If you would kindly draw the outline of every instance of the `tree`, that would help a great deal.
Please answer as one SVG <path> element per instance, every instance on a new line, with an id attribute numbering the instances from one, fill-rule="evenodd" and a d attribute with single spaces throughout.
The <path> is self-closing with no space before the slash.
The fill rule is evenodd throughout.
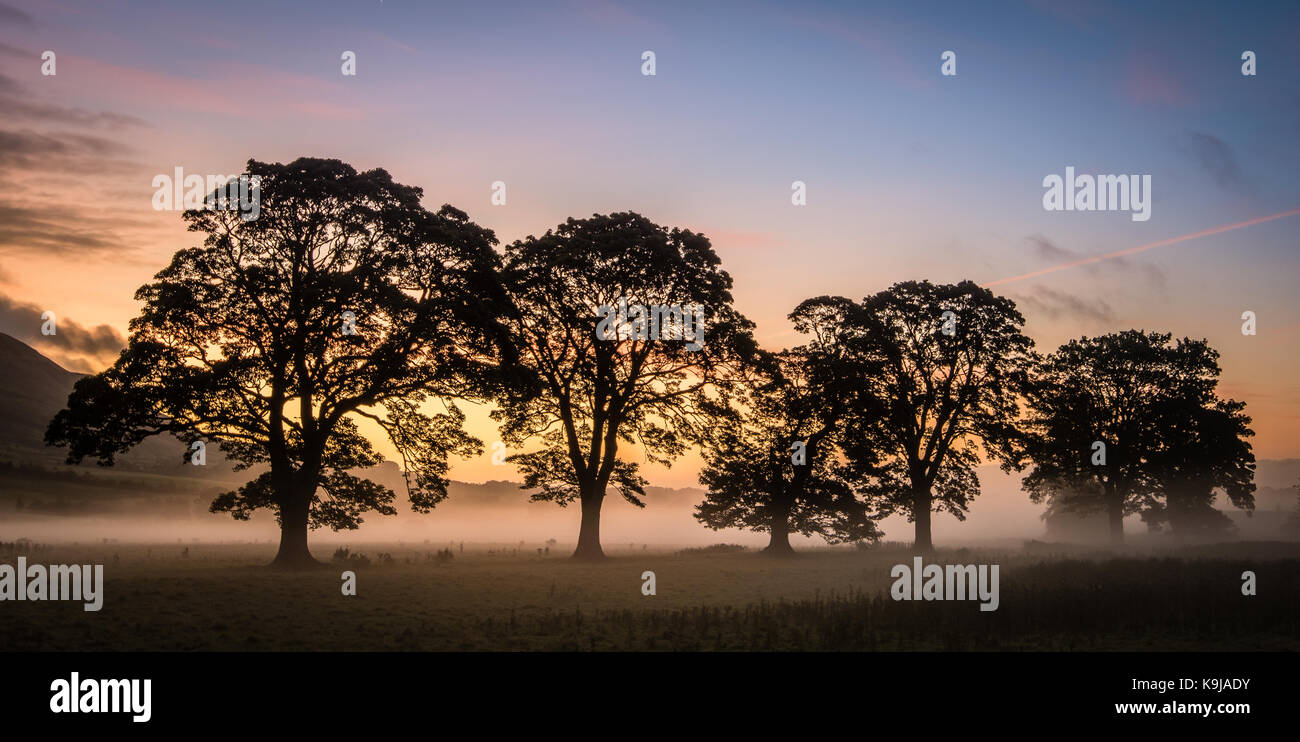
<path id="1" fill-rule="evenodd" d="M 130 324 L 130 342 L 111 369 L 78 382 L 65 409 L 49 424 L 46 443 L 68 446 L 70 463 L 91 455 L 104 465 L 148 436 L 171 433 L 187 443 L 216 442 L 238 469 L 265 469 L 239 490 L 218 495 L 210 508 L 245 521 L 257 508 L 275 509 L 282 533 L 276 565 L 313 564 L 307 544 L 308 528 L 356 529 L 366 511 L 394 514 L 392 490 L 349 473 L 382 460 L 356 423 L 362 417 L 378 423 L 401 455 L 412 509 L 426 513 L 446 496 L 448 454 L 470 455 L 482 449 L 480 442 L 465 433 L 455 399 L 479 399 L 502 391 L 510 356 L 506 333 L 495 316 L 510 306 L 499 279 L 494 235 L 448 205 L 434 214 L 420 206 L 421 189 L 396 184 L 383 169 L 359 173 L 341 161 L 303 158 L 285 165 L 248 161 L 248 175 L 260 178 L 260 213 L 251 221 L 220 207 L 214 192 L 206 209 L 184 212 L 190 230 L 204 235 L 203 246 L 181 250 L 136 296 L 145 306 Z M 442 412 L 426 413 L 421 407 L 434 398 L 444 401 Z"/>
<path id="2" fill-rule="evenodd" d="M 915 523 L 915 550 L 932 550 L 931 511 L 948 512 L 963 520 L 971 499 L 980 492 L 975 467 L 981 463 L 980 449 L 1006 471 L 1019 468 L 1023 451 L 1019 404 L 1035 359 L 1032 341 L 1021 332 L 1024 320 L 1012 301 L 968 281 L 944 285 L 909 280 L 862 300 L 857 311 L 847 316 L 851 329 L 847 340 L 864 372 L 863 383 L 867 390 L 847 426 L 846 455 L 863 473 L 872 475 L 884 514 L 902 513 Z"/>
<path id="3" fill-rule="evenodd" d="M 1296 508 L 1287 518 L 1284 522 L 1282 529 L 1283 533 L 1293 538 L 1300 537 L 1300 483 L 1296 483 L 1291 489 L 1295 490 L 1297 497 L 1297 503 Z"/>
<path id="4" fill-rule="evenodd" d="M 842 325 L 843 313 L 854 309 L 849 300 L 809 300 L 789 315 L 797 330 L 814 335 L 806 346 L 773 354 L 762 353 L 753 373 L 738 393 L 740 410 L 719 418 L 710 431 L 703 449 L 704 465 L 699 479 L 709 490 L 694 516 L 711 529 L 744 528 L 771 534 L 767 552 L 779 556 L 794 554 L 788 534 L 819 535 L 830 543 L 879 540 L 881 534 L 874 521 L 870 501 L 861 495 L 863 484 L 842 458 L 840 446 L 844 421 L 860 383 L 859 369 L 850 362 L 836 332 Z"/>
<path id="5" fill-rule="evenodd" d="M 1142 514 L 1143 519 L 1153 531 L 1168 525 L 1179 538 L 1220 536 L 1236 528 L 1227 515 L 1212 505 L 1221 491 L 1233 506 L 1251 513 L 1254 509 L 1254 455 L 1247 439 L 1255 434 L 1249 427 L 1251 420 L 1244 413 L 1245 403 L 1215 398 L 1198 385 L 1198 393 L 1192 398 L 1177 396 L 1162 401 L 1157 412 L 1164 445 L 1153 457 L 1158 473 L 1156 500 Z"/>
<path id="6" fill-rule="evenodd" d="M 602 501 L 611 486 L 631 504 L 643 508 L 644 484 L 637 463 L 618 458 L 620 444 L 638 444 L 647 460 L 667 465 L 700 437 L 709 420 L 726 408 L 730 385 L 753 350 L 752 324 L 732 308 L 731 283 L 706 237 L 691 231 L 661 227 L 631 212 L 568 220 L 539 238 L 530 236 L 507 247 L 505 271 L 519 314 L 508 323 L 522 364 L 534 372 L 542 388 L 537 398 L 510 400 L 492 412 L 507 446 L 521 447 L 531 440 L 541 441 L 542 449 L 508 457 L 524 474 L 524 488 L 537 489 L 531 498 L 566 505 L 576 500 L 581 504 L 581 524 L 575 558 L 602 558 L 599 529 Z"/>
<path id="7" fill-rule="evenodd" d="M 1123 543 L 1123 517 L 1140 511 L 1151 522 L 1182 522 L 1185 528 L 1206 523 L 1214 488 L 1224 488 L 1235 505 L 1253 507 L 1253 456 L 1246 438 L 1252 435 L 1241 403 L 1217 398 L 1218 354 L 1203 340 L 1172 340 L 1171 334 L 1132 330 L 1068 342 L 1044 360 L 1029 393 L 1032 436 L 1027 452 L 1033 467 L 1022 485 L 1034 501 L 1069 495 L 1057 504 L 1074 511 L 1107 513 L 1112 543 Z"/>

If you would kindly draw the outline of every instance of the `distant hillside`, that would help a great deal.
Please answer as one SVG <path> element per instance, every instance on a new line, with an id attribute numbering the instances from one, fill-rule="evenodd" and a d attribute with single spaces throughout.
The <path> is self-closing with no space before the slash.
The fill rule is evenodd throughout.
<path id="1" fill-rule="evenodd" d="M 172 438 L 152 438 L 118 459 L 118 464 L 107 470 L 88 462 L 77 468 L 64 465 L 64 450 L 43 445 L 43 435 L 49 421 L 65 404 L 75 382 L 84 375 L 67 371 L 26 344 L 0 332 L 0 378 L 7 382 L 0 390 L 0 500 L 22 499 L 62 512 L 81 512 L 98 507 L 119 507 L 127 494 L 144 496 L 153 509 L 158 498 L 176 498 L 187 510 L 198 501 L 203 512 L 210 494 L 250 480 L 252 472 L 233 472 L 215 445 L 208 450 L 208 466 L 199 468 L 184 463 L 185 445 Z M 564 512 L 552 506 L 528 504 L 529 494 L 513 481 L 492 481 L 481 483 L 451 482 L 449 499 L 438 507 L 440 513 L 504 508 L 530 514 Z M 1296 492 L 1290 488 L 1300 480 L 1300 459 L 1262 460 L 1258 463 L 1255 523 L 1245 519 L 1243 526 L 1261 527 L 1287 515 L 1296 507 Z M 990 477 L 971 517 L 990 519 L 990 523 L 1012 517 L 1007 508 L 1025 505 L 1027 498 L 1009 478 L 993 498 Z M 699 488 L 677 488 L 647 487 L 647 510 L 657 512 L 689 510 L 705 497 Z M 401 469 L 395 462 L 388 462 L 359 474 L 394 489 L 399 495 L 399 513 L 408 513 Z M 605 504 L 615 512 L 635 510 L 620 497 L 610 496 Z M 1234 520 L 1243 514 L 1227 509 Z"/>
<path id="2" fill-rule="evenodd" d="M 0 392 L 0 461 L 26 467 L 61 468 L 66 450 L 44 445 L 44 434 L 49 421 L 64 407 L 75 383 L 85 375 L 68 371 L 21 341 L 7 334 L 0 333 L 0 378 L 6 382 Z M 209 450 L 207 467 L 196 467 L 185 464 L 186 445 L 173 438 L 156 437 L 146 440 L 126 455 L 119 457 L 113 470 L 158 473 L 189 478 L 207 478 L 230 479 L 229 467 L 219 451 Z M 83 465 L 93 467 L 93 461 Z"/>
<path id="3" fill-rule="evenodd" d="M 6 383 L 0 394 L 0 455 L 9 458 L 27 457 L 41 453 L 44 430 L 49 420 L 63 405 L 74 384 L 81 375 L 67 371 L 26 344 L 4 333 L 0 333 L 0 376 Z"/>
<path id="4" fill-rule="evenodd" d="M 92 461 L 70 471 L 63 463 L 65 450 L 44 446 L 43 437 L 48 422 L 64 406 L 75 383 L 84 375 L 67 371 L 25 343 L 0 332 L 0 377 L 8 381 L 7 388 L 0 391 L 0 479 L 24 479 L 24 489 L 35 487 L 52 491 L 65 489 L 53 486 L 49 476 L 32 470 L 45 470 L 85 487 L 121 488 L 126 483 L 137 487 L 142 481 L 136 475 L 141 472 L 190 479 L 210 479 L 242 483 L 253 476 L 248 472 L 233 473 L 216 447 L 208 448 L 208 466 L 200 468 L 184 464 L 185 445 L 171 438 L 150 438 L 124 456 L 110 469 L 95 467 Z M 473 507 L 527 504 L 528 494 L 515 482 L 493 481 L 480 484 L 453 482 L 450 489 L 453 496 L 443 507 Z M 694 504 L 704 495 L 701 491 L 650 487 L 647 494 L 657 504 Z M 361 474 L 404 495 L 404 479 L 397 463 L 389 462 Z M 155 480 L 154 487 L 165 486 L 166 480 Z"/>

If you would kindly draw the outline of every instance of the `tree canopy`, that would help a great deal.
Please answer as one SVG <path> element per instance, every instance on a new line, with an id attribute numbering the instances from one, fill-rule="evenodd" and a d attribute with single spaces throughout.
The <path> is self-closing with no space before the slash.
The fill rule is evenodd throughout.
<path id="1" fill-rule="evenodd" d="M 1033 466 L 1022 484 L 1036 503 L 1048 498 L 1065 511 L 1106 512 L 1113 543 L 1123 542 L 1123 517 L 1138 512 L 1152 525 L 1168 524 L 1188 530 L 1223 528 L 1225 518 L 1209 507 L 1220 488 L 1235 506 L 1252 510 L 1254 457 L 1247 439 L 1253 435 L 1242 403 L 1217 397 L 1218 355 L 1204 340 L 1174 340 L 1170 334 L 1132 330 L 1070 341 L 1044 359 L 1029 393 L 1031 434 L 1028 454 Z"/>
<path id="2" fill-rule="evenodd" d="M 431 213 L 420 204 L 422 190 L 396 183 L 381 169 L 360 172 L 337 160 L 303 158 L 287 164 L 248 161 L 248 175 L 259 179 L 260 211 L 251 221 L 209 199 L 208 208 L 183 212 L 190 231 L 203 235 L 203 245 L 181 250 L 136 296 L 145 306 L 130 324 L 129 345 L 109 370 L 78 382 L 66 408 L 49 424 L 47 442 L 68 447 L 70 462 L 93 456 L 104 465 L 148 436 L 170 433 L 187 442 L 215 442 L 239 468 L 265 468 L 249 483 L 217 497 L 211 507 L 243 520 L 260 507 L 275 509 L 283 532 L 277 564 L 308 563 L 307 527 L 356 528 L 368 510 L 392 515 L 395 492 L 349 472 L 382 461 L 357 422 L 366 418 L 382 428 L 402 458 L 412 508 L 425 513 L 446 496 L 448 455 L 473 455 L 482 445 L 463 431 L 464 416 L 453 400 L 487 398 L 520 387 L 507 383 L 512 351 L 499 317 L 512 307 L 499 279 L 494 235 L 449 205 Z M 425 408 L 440 399 L 440 410 Z"/>
<path id="3" fill-rule="evenodd" d="M 1024 320 L 1012 301 L 968 281 L 950 285 L 908 280 L 864 299 L 854 312 L 846 314 L 850 347 L 862 371 L 865 388 L 847 430 L 846 455 L 873 480 L 883 513 L 902 513 L 915 523 L 915 549 L 932 549 L 931 511 L 947 511 L 962 520 L 980 485 L 975 469 L 983 454 L 1009 472 L 1020 465 L 1023 441 L 1019 405 L 1036 358 L 1031 340 L 1022 333 Z"/>
<path id="4" fill-rule="evenodd" d="M 696 509 L 696 518 L 712 529 L 737 527 L 770 533 L 769 554 L 793 554 L 788 534 L 818 535 L 829 543 L 876 541 L 881 537 L 863 481 L 844 459 L 841 446 L 846 418 L 861 385 L 860 368 L 850 360 L 839 332 L 845 311 L 852 311 L 852 303 L 806 301 L 789 316 L 798 331 L 811 335 L 808 344 L 776 354 L 763 353 L 737 394 L 737 408 L 711 426 L 703 448 L 704 465 L 699 479 L 707 488 L 706 499 Z"/>
<path id="5" fill-rule="evenodd" d="M 600 508 L 609 487 L 635 506 L 643 506 L 644 484 L 637 462 L 619 457 L 620 446 L 636 444 L 646 460 L 667 465 L 701 437 L 711 418 L 727 406 L 728 387 L 754 349 L 750 323 L 732 307 L 731 281 L 706 237 L 688 230 L 658 226 L 639 214 L 628 212 L 568 220 L 543 235 L 514 242 L 506 248 L 505 277 L 519 311 L 508 322 L 520 362 L 537 376 L 541 392 L 535 398 L 508 400 L 492 413 L 501 426 L 502 441 L 514 449 L 540 442 L 541 448 L 508 457 L 524 473 L 524 487 L 538 490 L 532 498 L 564 504 L 580 501 L 582 516 L 576 558 L 603 557 L 599 539 Z"/>

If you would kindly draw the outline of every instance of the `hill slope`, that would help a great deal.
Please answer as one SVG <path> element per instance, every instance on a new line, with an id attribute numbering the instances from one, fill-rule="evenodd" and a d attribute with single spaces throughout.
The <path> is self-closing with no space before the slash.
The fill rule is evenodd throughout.
<path id="1" fill-rule="evenodd" d="M 0 462 L 45 468 L 62 468 L 65 450 L 44 445 L 44 433 L 49 422 L 65 405 L 74 385 L 84 375 L 68 371 L 23 342 L 7 334 L 0 333 L 0 378 L 6 382 L 0 393 Z M 218 450 L 208 450 L 208 467 L 187 466 L 185 462 L 186 446 L 172 437 L 149 438 L 127 454 L 118 458 L 114 470 L 145 471 L 185 477 L 229 479 L 229 467 Z"/>

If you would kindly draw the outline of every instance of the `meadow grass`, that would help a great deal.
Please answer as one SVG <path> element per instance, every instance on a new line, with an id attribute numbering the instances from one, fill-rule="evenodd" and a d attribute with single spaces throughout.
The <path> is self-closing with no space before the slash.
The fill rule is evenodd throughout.
<path id="1" fill-rule="evenodd" d="M 352 544 L 372 562 L 360 567 L 329 563 L 331 548 L 314 549 L 327 566 L 302 574 L 267 569 L 274 545 L 204 544 L 57 546 L 28 558 L 31 563 L 105 563 L 105 606 L 96 614 L 73 602 L 0 602 L 0 649 L 9 651 L 292 650 L 321 651 L 382 650 L 778 650 L 811 651 L 1026 650 L 1289 650 L 1300 648 L 1300 545 L 1234 544 L 1164 553 L 1113 553 L 1032 543 L 1020 550 L 940 549 L 925 562 L 1000 564 L 1000 607 L 983 613 L 977 601 L 901 602 L 890 599 L 891 566 L 912 561 L 909 553 L 899 548 L 811 550 L 785 560 L 750 551 L 627 551 L 595 564 L 572 561 L 561 548 L 541 557 L 533 550 L 471 548 L 440 560 L 437 545 Z M 357 596 L 342 596 L 340 574 L 346 568 L 357 572 Z M 1257 573 L 1258 595 L 1241 595 L 1242 571 Z M 641 574 L 655 571 L 657 595 L 643 596 Z"/>

